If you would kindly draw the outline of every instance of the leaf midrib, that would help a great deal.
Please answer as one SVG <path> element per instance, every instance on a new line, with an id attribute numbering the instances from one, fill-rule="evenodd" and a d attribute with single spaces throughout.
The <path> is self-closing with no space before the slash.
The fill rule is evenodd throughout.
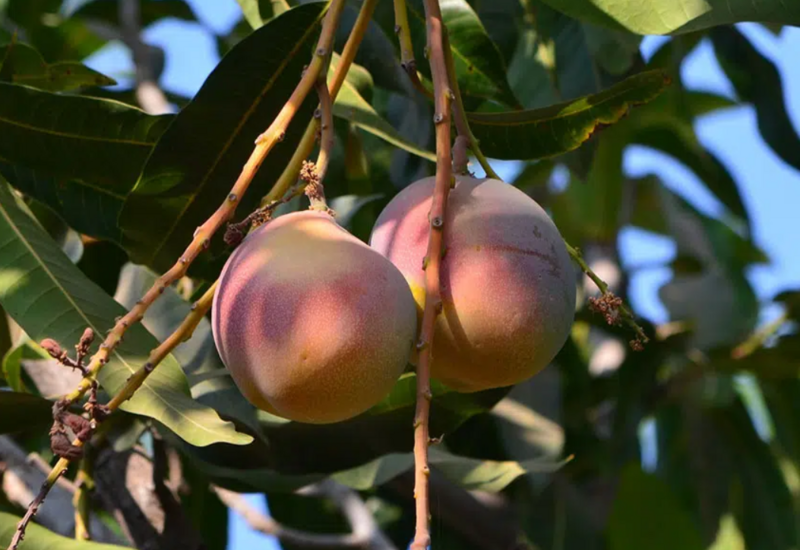
<path id="1" fill-rule="evenodd" d="M 642 89 L 631 88 L 633 89 L 625 89 L 616 94 L 611 95 L 599 102 L 592 104 L 587 104 L 584 106 L 568 112 L 561 112 L 554 116 L 539 118 L 533 118 L 515 121 L 493 121 L 490 119 L 497 119 L 509 113 L 467 113 L 467 117 L 472 122 L 487 126 L 499 126 L 503 127 L 518 126 L 524 126 L 532 124 L 544 123 L 572 117 L 591 110 L 614 100 L 618 100 L 623 95 L 636 93 Z M 626 100 L 624 104 L 634 104 L 646 102 L 648 97 L 659 94 L 659 90 L 649 90 L 647 94 L 642 93 L 642 95 Z M 526 111 L 522 111 L 512 113 L 518 116 L 526 114 Z M 585 98 L 578 98 L 572 105 Z M 535 109 L 527 112 L 532 113 L 539 110 Z"/>
<path id="2" fill-rule="evenodd" d="M 37 262 L 78 313 L 88 326 L 92 328 L 96 334 L 103 334 L 97 328 L 88 318 L 48 267 L 44 261 L 31 245 L 20 231 L 7 211 L 4 206 L 0 202 L 0 212 L 19 239 L 28 250 Z M 173 406 L 149 385 L 146 378 L 142 385 L 169 409 L 174 411 L 182 418 L 199 428 L 210 434 L 215 435 L 211 431 L 184 414 Z M 112 354 L 132 373 L 136 372 L 131 365 L 121 356 L 115 348 Z"/>
<path id="3" fill-rule="evenodd" d="M 468 66 L 472 66 L 475 70 L 474 74 L 478 74 L 488 81 L 489 85 L 493 87 L 496 92 L 506 95 L 509 92 L 501 86 L 496 85 L 493 78 L 488 75 L 480 68 L 470 61 L 451 41 L 450 46 L 451 51 Z M 507 67 L 502 55 L 496 45 L 488 38 L 488 34 L 480 21 L 479 22 L 480 26 L 491 45 L 493 49 L 497 54 L 503 70 L 503 74 L 507 74 Z M 413 6 L 409 5 L 408 8 L 419 21 L 425 22 L 425 19 Z M 479 97 L 492 99 L 486 95 L 480 94 Z"/>
<path id="4" fill-rule="evenodd" d="M 89 136 L 54 130 L 35 126 L 16 121 L 0 115 L 0 122 L 38 133 L 57 137 L 61 137 L 85 141 L 118 144 L 131 145 L 147 147 L 152 147 L 154 142 L 144 142 L 136 140 L 111 138 L 94 136 Z"/>

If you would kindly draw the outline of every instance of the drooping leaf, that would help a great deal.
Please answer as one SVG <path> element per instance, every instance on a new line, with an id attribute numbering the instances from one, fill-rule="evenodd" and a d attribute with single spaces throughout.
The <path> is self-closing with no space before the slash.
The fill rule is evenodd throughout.
<path id="1" fill-rule="evenodd" d="M 730 456 L 713 421 L 698 404 L 686 399 L 672 406 L 662 407 L 656 413 L 658 454 L 657 475 L 670 486 L 673 492 L 698 526 L 706 544 L 716 539 L 720 520 L 729 509 L 729 491 L 732 479 L 732 472 Z"/>
<path id="2" fill-rule="evenodd" d="M 720 27 L 712 30 L 710 34 L 717 58 L 740 99 L 755 106 L 759 130 L 764 140 L 783 161 L 800 171 L 800 138 L 791 121 L 784 98 L 784 88 L 780 74 L 774 63 L 760 53 L 742 33 L 734 27 Z M 800 7 L 798 7 L 798 16 L 800 19 Z"/>
<path id="3" fill-rule="evenodd" d="M 573 101 L 557 104 L 546 108 L 504 113 L 468 113 L 472 130 L 480 142 L 481 149 L 488 157 L 511 160 L 517 159 L 532 160 L 561 154 L 575 149 L 587 140 L 600 127 L 614 123 L 627 114 L 631 107 L 649 102 L 659 95 L 669 82 L 662 71 L 649 71 L 631 77 L 605 91 Z"/>
<path id="4" fill-rule="evenodd" d="M 116 220 L 124 198 L 135 182 L 154 144 L 171 120 L 169 116 L 150 116 L 139 110 L 114 101 L 54 94 L 16 85 L 0 83 L 0 172 L 16 188 L 50 206 L 74 228 L 93 236 L 119 240 L 119 231 Z"/>
<path id="5" fill-rule="evenodd" d="M 670 313 L 672 319 L 691 322 L 693 329 L 693 344 L 700 349 L 708 349 L 738 342 L 753 330 L 757 317 L 758 305 L 753 288 L 744 275 L 742 267 L 748 263 L 741 257 L 741 237 L 719 220 L 705 216 L 681 198 L 662 188 L 660 193 L 662 207 L 665 213 L 670 234 L 676 239 L 678 257 L 685 256 L 696 260 L 702 268 L 699 272 L 676 273 L 675 277 L 659 289 L 659 295 Z"/>
<path id="6" fill-rule="evenodd" d="M 0 188 L 0 304 L 32 339 L 53 338 L 66 348 L 77 342 L 85 328 L 91 327 L 100 339 L 125 310 L 82 274 L 47 235 L 22 209 L 4 183 Z M 221 420 L 214 411 L 189 398 L 186 379 L 176 360 L 170 354 L 147 379 L 131 400 L 121 406 L 124 410 L 156 419 L 187 441 L 200 446 L 220 442 L 246 444 L 252 440 L 249 436 L 235 432 L 231 424 Z M 99 373 L 99 382 L 110 394 L 119 391 L 128 377 L 146 361 L 149 351 L 156 346 L 156 340 L 139 324 L 126 331 L 125 339 L 110 357 L 108 363 Z"/>
<path id="7" fill-rule="evenodd" d="M 313 3 L 294 8 L 271 21 L 247 37 L 225 56 L 189 105 L 183 109 L 163 136 L 147 162 L 142 175 L 127 199 L 120 216 L 124 245 L 134 261 L 162 271 L 174 263 L 189 242 L 196 227 L 209 217 L 227 195 L 254 147 L 254 141 L 271 123 L 293 91 L 310 56 L 312 46 L 316 39 L 324 5 Z M 291 156 L 316 106 L 316 97 L 309 97 L 297 113 L 283 141 L 276 145 L 261 167 L 238 208 L 241 216 L 250 212 L 279 175 Z M 222 248 L 221 237 L 212 242 L 211 253 L 219 252 Z"/>
<path id="8" fill-rule="evenodd" d="M 12 83 L 25 85 L 47 91 L 68 91 L 91 86 L 108 86 L 115 85 L 116 81 L 80 63 L 74 62 L 60 62 L 48 64 L 35 49 L 20 43 L 0 47 L 0 60 L 2 64 L 0 71 L 0 80 Z"/>
<path id="9" fill-rule="evenodd" d="M 739 527 L 744 537 L 748 550 L 788 550 L 798 546 L 798 532 L 792 496 L 775 456 L 765 442 L 761 440 L 743 403 L 738 400 L 728 407 L 713 411 L 713 417 L 734 465 L 735 473 L 738 483 L 734 488 L 731 506 Z"/>
<path id="10" fill-rule="evenodd" d="M 50 357 L 42 348 L 25 336 L 16 345 L 7 351 L 2 360 L 2 375 L 9 387 L 16 392 L 22 392 L 27 393 L 28 391 L 22 379 L 22 362 L 26 359 L 48 359 Z"/>
<path id="11" fill-rule="evenodd" d="M 213 408 L 225 418 L 237 421 L 254 432 L 258 432 L 255 409 L 242 395 L 228 374 L 218 355 L 212 338 L 210 322 L 204 317 L 195 329 L 192 338 L 175 349 L 173 355 L 189 378 L 192 396 L 198 401 Z M 144 327 L 158 339 L 163 341 L 178 327 L 191 310 L 191 304 L 182 298 L 174 288 L 166 288 L 160 299 L 149 308 L 142 320 Z M 157 275 L 146 268 L 129 263 L 124 266 L 120 274 L 118 287 L 113 298 L 125 307 L 130 308 L 156 281 Z M 218 376 L 220 370 L 227 376 Z"/>
<path id="12" fill-rule="evenodd" d="M 80 541 L 56 534 L 32 522 L 27 528 L 25 538 L 24 547 L 33 550 L 52 550 L 56 548 L 63 550 L 123 550 L 127 547 L 86 541 Z M 21 518 L 7 513 L 0 512 L 0 545 L 7 547 L 11 541 Z"/>
<path id="13" fill-rule="evenodd" d="M 384 140 L 393 145 L 432 162 L 436 160 L 435 154 L 427 151 L 401 136 L 394 127 L 378 114 L 375 110 L 360 94 L 354 82 L 350 77 L 351 70 L 336 98 L 333 108 L 333 115 L 348 120 L 358 127 Z M 331 70 L 336 66 L 332 61 Z M 331 73 L 328 78 L 333 78 Z"/>
<path id="14" fill-rule="evenodd" d="M 82 20 L 62 17 L 60 0 L 7 0 L 6 14 L 11 30 L 19 29 L 24 31 L 25 41 L 42 54 L 44 58 L 52 62 L 61 61 L 72 61 L 84 59 L 103 46 L 107 40 L 100 37 Z"/>
<path id="15" fill-rule="evenodd" d="M 0 434 L 19 432 L 34 430 L 41 427 L 45 427 L 52 422 L 52 403 L 44 398 L 35 395 L 4 390 L 0 388 Z"/>
<path id="16" fill-rule="evenodd" d="M 608 522 L 607 535 L 610 550 L 638 550 L 645 548 L 656 550 L 673 550 L 679 548 L 686 550 L 703 550 L 705 546 L 699 533 L 686 512 L 667 484 L 652 475 L 646 474 L 636 465 L 628 465 L 622 472 L 618 490 Z"/>
<path id="17" fill-rule="evenodd" d="M 554 10 L 539 0 L 533 0 L 525 4 L 526 14 L 522 21 L 521 38 L 514 55 L 509 64 L 509 78 L 512 88 L 527 109 L 544 107 L 556 103 L 600 92 L 605 88 L 617 83 L 637 59 L 640 37 L 630 33 L 611 30 L 579 21 Z"/>
<path id="18" fill-rule="evenodd" d="M 253 29 L 257 29 L 270 20 L 288 10 L 290 6 L 287 0 L 237 0 L 246 20 Z"/>
<path id="19" fill-rule="evenodd" d="M 496 46 L 492 41 L 477 14 L 466 0 L 445 0 L 440 3 L 443 22 L 447 28 L 460 90 L 464 97 L 479 100 L 494 100 L 512 108 L 520 107 L 510 87 L 506 75 L 506 63 Z M 430 78 L 430 69 L 425 56 L 424 49 L 426 42 L 425 11 L 421 0 L 412 0 L 407 3 L 409 18 L 409 23 L 417 68 L 426 78 Z M 387 35 L 394 37 L 394 18 L 390 5 L 383 7 L 383 12 L 378 8 L 376 17 Z"/>
<path id="20" fill-rule="evenodd" d="M 625 29 L 642 35 L 659 34 L 677 34 L 710 27 L 748 21 L 779 23 L 794 25 L 800 24 L 800 4 L 783 0 L 767 0 L 754 2 L 750 0 L 648 0 L 643 3 L 637 0 L 544 0 L 551 6 L 573 17 L 618 29 Z"/>

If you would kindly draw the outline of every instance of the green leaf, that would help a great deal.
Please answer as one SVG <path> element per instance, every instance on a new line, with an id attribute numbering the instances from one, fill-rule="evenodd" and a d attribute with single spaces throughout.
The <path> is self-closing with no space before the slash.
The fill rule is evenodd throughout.
<path id="1" fill-rule="evenodd" d="M 705 546 L 700 535 L 686 512 L 667 484 L 652 475 L 644 473 L 638 465 L 629 465 L 622 471 L 619 485 L 608 522 L 606 534 L 610 550 L 641 550 L 645 548 L 649 550 L 703 550 Z"/>
<path id="2" fill-rule="evenodd" d="M 451 481 L 469 490 L 479 490 L 499 492 L 520 476 L 535 472 L 553 472 L 561 467 L 562 463 L 532 460 L 520 462 L 512 461 L 490 461 L 458 456 L 433 448 L 429 454 L 429 464 Z M 199 467 L 217 482 L 235 490 L 251 492 L 276 490 L 281 491 L 291 490 L 319 480 L 324 476 L 316 474 L 296 476 L 278 474 L 272 470 L 262 469 L 236 470 L 200 462 Z M 412 453 L 389 453 L 360 466 L 334 473 L 330 477 L 338 482 L 358 490 L 367 490 L 381 485 L 413 467 L 414 459 Z"/>
<path id="3" fill-rule="evenodd" d="M 648 71 L 631 77 L 605 91 L 576 100 L 553 105 L 545 108 L 514 112 L 496 113 L 468 113 L 471 129 L 480 142 L 481 150 L 489 157 L 508 160 L 532 160 L 562 154 L 577 148 L 588 139 L 599 127 L 615 123 L 626 114 L 632 106 L 644 104 L 656 98 L 668 83 L 665 73 L 658 71 Z"/>
<path id="4" fill-rule="evenodd" d="M 585 240 L 612 241 L 620 228 L 622 221 L 620 217 L 623 192 L 623 153 L 625 145 L 625 130 L 619 127 L 612 127 L 601 135 L 585 182 L 580 182 L 573 178 L 566 191 L 555 196 L 553 202 L 553 213 L 557 223 L 562 226 L 565 238 L 573 242 L 581 242 Z"/>
<path id="5" fill-rule="evenodd" d="M 49 359 L 50 357 L 44 350 L 26 336 L 23 336 L 22 340 L 5 354 L 2 361 L 2 374 L 9 387 L 16 392 L 28 392 L 27 388 L 22 380 L 22 361 L 25 359 Z"/>
<path id="6" fill-rule="evenodd" d="M 64 550 L 123 550 L 127 547 L 83 541 L 79 541 L 58 535 L 32 522 L 27 526 L 25 541 L 22 547 L 31 550 L 51 550 L 55 549 Z M 11 541 L 21 518 L 10 514 L 0 512 L 0 545 L 7 547 Z"/>
<path id="7" fill-rule="evenodd" d="M 38 50 L 44 58 L 53 61 L 73 61 L 85 58 L 104 45 L 106 41 L 95 34 L 84 21 L 76 19 L 64 19 L 61 10 L 61 0 L 8 0 L 6 16 L 17 25 L 11 25 L 12 29 L 20 27 L 24 30 L 25 41 Z"/>
<path id="8" fill-rule="evenodd" d="M 760 439 L 743 403 L 737 400 L 732 406 L 713 411 L 713 417 L 719 431 L 724 440 L 727 451 L 733 462 L 738 483 L 734 487 L 731 505 L 748 550 L 787 550 L 796 548 L 799 542 L 792 495 L 786 483 L 776 458 L 766 443 Z"/>
<path id="9" fill-rule="evenodd" d="M 340 91 L 333 106 L 333 114 L 338 117 L 349 121 L 358 127 L 384 140 L 393 145 L 432 162 L 436 161 L 435 154 L 419 147 L 412 142 L 402 137 L 394 127 L 378 114 L 375 110 L 361 95 L 349 77 L 351 70 Z M 333 61 L 331 69 L 335 67 Z M 329 74 L 329 81 L 333 75 Z"/>
<path id="10" fill-rule="evenodd" d="M 774 63 L 760 53 L 740 31 L 733 27 L 714 28 L 710 34 L 717 58 L 741 100 L 750 103 L 755 107 L 759 131 L 765 141 L 782 160 L 796 169 L 800 170 L 800 139 L 792 124 L 784 99 L 784 88 L 780 74 Z"/>
<path id="11" fill-rule="evenodd" d="M 509 80 L 513 89 L 526 108 L 536 108 L 602 91 L 603 87 L 615 84 L 619 80 L 615 75 L 622 75 L 630 69 L 638 54 L 638 46 L 641 38 L 629 33 L 610 30 L 581 22 L 561 14 L 539 1 L 533 0 L 526 4 L 527 13 L 524 19 L 521 40 L 509 66 Z"/>
<path id="12" fill-rule="evenodd" d="M 190 241 L 194 230 L 213 213 L 229 192 L 254 147 L 254 141 L 271 123 L 293 91 L 308 60 L 319 30 L 319 24 L 325 5 L 313 3 L 297 7 L 276 18 L 247 37 L 225 56 L 189 105 L 184 108 L 161 138 L 149 159 L 139 180 L 127 199 L 120 216 L 124 245 L 135 262 L 163 271 L 174 263 Z M 283 141 L 276 146 L 264 162 L 238 208 L 242 216 L 251 211 L 279 175 L 291 156 L 317 104 L 317 97 L 309 97 L 297 113 Z M 211 245 L 212 254 L 223 250 L 220 235 Z"/>
<path id="13" fill-rule="evenodd" d="M 52 422 L 52 403 L 46 399 L 31 394 L 8 391 L 0 389 L 0 434 L 31 431 L 41 427 L 45 427 Z"/>
<path id="14" fill-rule="evenodd" d="M 91 327 L 100 338 L 114 325 L 114 319 L 125 313 L 124 309 L 81 273 L 58 247 L 20 207 L 8 188 L 3 183 L 0 187 L 0 304 L 32 339 L 53 338 L 67 348 L 77 342 L 85 327 Z M 186 379 L 176 360 L 170 354 L 147 379 L 131 400 L 122 405 L 123 410 L 157 419 L 187 441 L 199 446 L 220 442 L 247 444 L 253 439 L 249 436 L 235 432 L 232 425 L 219 419 L 215 411 L 189 398 Z M 111 394 L 120 390 L 128 377 L 142 365 L 157 342 L 142 326 L 134 325 L 126 332 L 125 339 L 116 349 L 99 375 L 100 384 Z"/>
<path id="15" fill-rule="evenodd" d="M 497 101 L 515 109 L 520 106 L 509 85 L 506 73 L 506 64 L 496 45 L 492 42 L 478 16 L 466 0 L 442 0 L 440 4 L 443 21 L 447 28 L 460 90 L 465 97 Z M 430 70 L 424 52 L 424 47 L 427 42 L 423 3 L 418 0 L 408 1 L 409 21 L 418 71 L 430 78 Z M 387 34 L 394 24 L 392 19 Z M 384 21 L 384 29 L 389 21 Z"/>
<path id="16" fill-rule="evenodd" d="M 703 147 L 690 124 L 673 118 L 661 124 L 655 121 L 651 124 L 644 120 L 631 137 L 633 142 L 661 151 L 673 157 L 695 173 L 712 194 L 732 213 L 746 223 L 749 233 L 749 215 L 736 182 L 726 166 L 710 151 Z"/>
<path id="17" fill-rule="evenodd" d="M 716 426 L 703 407 L 689 399 L 684 399 L 681 403 L 661 408 L 656 412 L 658 456 L 657 472 L 660 478 L 668 483 L 674 493 L 691 514 L 695 523 L 700 527 L 705 542 L 709 543 L 716 538 L 720 520 L 729 509 L 729 490 L 732 478 L 731 460 Z"/>
<path id="18" fill-rule="evenodd" d="M 637 0 L 544 0 L 551 6 L 573 17 L 618 29 L 624 29 L 644 35 L 677 34 L 710 27 L 748 21 L 779 23 L 794 25 L 800 25 L 800 4 L 783 0 L 648 0 L 644 2 Z"/>
<path id="19" fill-rule="evenodd" d="M 98 237 L 119 240 L 119 230 L 116 220 L 124 199 L 133 185 L 156 141 L 173 117 L 167 116 L 150 116 L 139 110 L 114 101 L 54 94 L 16 85 L 0 83 L 0 171 L 16 188 L 50 206 L 76 230 Z"/>
<path id="20" fill-rule="evenodd" d="M 789 384 L 800 375 L 800 365 L 797 361 L 797 357 L 800 356 L 800 337 L 794 334 L 779 337 L 776 342 L 768 347 L 760 347 L 742 359 L 736 359 L 732 358 L 729 350 L 723 349 L 711 355 L 713 368 L 725 372 L 735 372 L 744 371 L 753 373 L 764 381 L 784 382 Z"/>
<path id="21" fill-rule="evenodd" d="M 800 321 L 800 289 L 793 289 L 780 292 L 779 294 L 774 297 L 774 301 L 777 302 L 782 303 L 785 308 L 789 318 Z"/>
<path id="22" fill-rule="evenodd" d="M 237 0 L 244 15 L 246 21 L 250 24 L 253 29 L 257 29 L 275 17 L 290 9 L 291 6 L 287 0 Z"/>
<path id="23" fill-rule="evenodd" d="M 741 249 L 743 239 L 728 226 L 716 219 L 705 216 L 683 199 L 661 187 L 661 206 L 666 215 L 669 231 L 676 241 L 678 257 L 694 258 L 703 267 L 699 273 L 676 273 L 674 278 L 659 289 L 659 296 L 669 311 L 672 319 L 692 322 L 693 332 L 693 345 L 703 350 L 738 342 L 752 331 L 757 320 L 758 304 L 755 294 L 742 269 L 748 262 L 742 260 Z"/>
<path id="24" fill-rule="evenodd" d="M 29 86 L 48 91 L 68 91 L 91 86 L 108 86 L 115 85 L 116 81 L 78 62 L 60 62 L 48 64 L 36 50 L 24 44 L 17 43 L 0 48 L 0 60 L 2 60 L 2 70 L 0 70 L 0 80 Z"/>
<path id="25" fill-rule="evenodd" d="M 198 20 L 190 4 L 184 0 L 158 0 L 158 1 L 141 2 L 140 13 L 140 23 L 144 28 L 164 18 L 174 18 L 184 21 L 192 22 Z M 93 19 L 102 21 L 118 27 L 122 27 L 119 18 L 119 8 L 117 0 L 92 0 L 82 5 L 69 16 L 74 18 Z"/>
<path id="26" fill-rule="evenodd" d="M 259 431 L 255 409 L 242 395 L 230 377 L 217 353 L 213 340 L 210 322 L 204 317 L 195 329 L 192 338 L 175 349 L 173 355 L 189 378 L 192 396 L 201 403 L 215 409 L 225 418 L 237 421 L 255 432 Z M 160 298 L 148 310 L 142 320 L 144 327 L 160 341 L 166 339 L 182 322 L 191 310 L 191 304 L 182 298 L 173 287 L 166 289 Z M 124 266 L 120 274 L 115 300 L 127 308 L 131 308 L 140 297 L 156 282 L 157 276 L 145 267 L 128 263 Z M 221 371 L 226 376 L 218 376 Z"/>

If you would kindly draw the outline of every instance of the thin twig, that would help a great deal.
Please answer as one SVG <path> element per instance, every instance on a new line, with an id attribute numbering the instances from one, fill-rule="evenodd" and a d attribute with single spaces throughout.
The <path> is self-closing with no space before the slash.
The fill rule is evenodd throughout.
<path id="1" fill-rule="evenodd" d="M 320 147 L 316 167 L 317 176 L 320 184 L 322 184 L 329 165 L 334 143 L 334 133 L 332 111 L 332 99 L 330 95 L 328 87 L 324 79 L 320 79 L 316 87 L 320 101 L 319 109 L 320 119 Z"/>
<path id="2" fill-rule="evenodd" d="M 735 359 L 742 359 L 751 354 L 764 345 L 767 340 L 778 332 L 783 325 L 789 320 L 789 311 L 785 311 L 780 315 L 776 319 L 765 325 L 752 334 L 748 339 L 734 348 L 731 353 L 731 357 Z"/>
<path id="3" fill-rule="evenodd" d="M 131 376 L 123 387 L 104 408 L 107 415 L 116 410 L 121 404 L 132 397 L 135 392 L 163 359 L 179 344 L 189 339 L 197 326 L 211 307 L 216 286 L 216 281 L 193 306 L 192 310 L 182 323 L 167 339 L 151 352 L 146 363 Z M 52 469 L 42 486 L 38 495 L 30 505 L 18 526 L 8 550 L 15 550 L 23 539 L 27 525 L 36 513 L 50 490 L 60 476 L 66 473 L 70 459 L 62 456 Z M 81 448 L 84 444 L 84 440 L 77 438 L 72 443 L 73 447 Z M 99 418 L 94 422 L 100 422 Z"/>
<path id="4" fill-rule="evenodd" d="M 90 540 L 91 536 L 89 519 L 90 515 L 90 493 L 94 488 L 94 484 L 92 475 L 93 461 L 93 453 L 86 453 L 81 461 L 79 470 L 76 480 L 76 490 L 73 496 L 73 505 L 75 509 L 75 531 L 74 535 L 76 540 Z"/>
<path id="5" fill-rule="evenodd" d="M 466 145 L 474 154 L 487 176 L 494 179 L 501 180 L 500 176 L 495 172 L 480 148 L 478 139 L 474 135 L 469 125 L 458 84 L 452 52 L 449 41 L 449 35 L 445 29 L 443 38 L 444 44 L 445 59 L 447 64 L 448 77 L 454 94 L 454 99 L 453 114 L 456 126 L 459 136 L 463 136 L 467 141 Z"/>
<path id="6" fill-rule="evenodd" d="M 415 550 L 426 550 L 430 544 L 429 519 L 430 512 L 429 493 L 429 480 L 430 472 L 428 461 L 430 400 L 432 396 L 430 386 L 430 370 L 435 322 L 442 308 L 440 292 L 440 268 L 447 199 L 451 184 L 451 101 L 453 94 L 448 81 L 443 39 L 444 28 L 438 0 L 424 0 L 428 34 L 429 58 L 434 85 L 435 107 L 434 121 L 435 125 L 437 161 L 435 184 L 429 216 L 430 232 L 425 264 L 425 303 L 418 346 L 419 354 L 416 371 L 417 379 L 417 395 L 414 425 L 415 442 L 414 446 L 415 474 L 416 522 L 415 536 L 411 548 Z"/>
<path id="7" fill-rule="evenodd" d="M 284 526 L 269 516 L 253 508 L 245 499 L 243 495 L 212 485 L 213 490 L 224 504 L 239 514 L 251 528 L 261 533 L 276 537 L 281 542 L 290 544 L 303 548 L 354 548 L 380 550 L 395 550 L 394 546 L 381 532 L 370 512 L 362 500 L 354 491 L 328 480 L 313 487 L 311 494 L 329 498 L 337 508 L 341 510 L 350 525 L 351 534 L 320 534 L 302 531 Z"/>
<path id="8" fill-rule="evenodd" d="M 352 28 L 347 41 L 340 55 L 339 60 L 328 88 L 331 101 L 335 100 L 346 78 L 347 73 L 354 60 L 359 47 L 363 40 L 373 13 L 377 4 L 377 0 L 365 0 L 361 7 L 359 14 Z M 308 158 L 314 148 L 319 121 L 315 118 L 310 121 L 302 138 L 289 162 L 286 166 L 270 192 L 262 200 L 261 205 L 264 206 L 272 203 L 282 197 L 291 186 L 295 184 L 304 161 Z"/>
<path id="9" fill-rule="evenodd" d="M 398 36 L 401 53 L 401 66 L 408 76 L 413 86 L 428 98 L 433 100 L 433 93 L 425 87 L 421 81 L 417 69 L 417 64 L 415 59 L 411 37 L 406 0 L 394 0 L 395 26 L 395 32 Z"/>
<path id="10" fill-rule="evenodd" d="M 581 255 L 579 250 L 565 241 L 565 245 L 570 256 L 579 266 L 586 275 L 593 281 L 603 295 L 599 300 L 590 298 L 590 304 L 596 311 L 604 313 L 609 324 L 617 324 L 621 321 L 628 325 L 636 334 L 636 338 L 629 343 L 634 350 L 640 350 L 649 340 L 642 327 L 638 325 L 632 312 L 610 290 L 607 283 L 600 278 L 588 265 Z"/>

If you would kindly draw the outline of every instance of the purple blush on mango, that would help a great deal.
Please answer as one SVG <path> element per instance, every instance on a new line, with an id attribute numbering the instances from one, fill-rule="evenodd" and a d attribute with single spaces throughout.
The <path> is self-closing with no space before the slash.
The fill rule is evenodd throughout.
<path id="1" fill-rule="evenodd" d="M 516 384 L 536 374 L 550 362 L 566 341 L 574 318 L 576 296 L 574 271 L 561 235 L 547 214 L 535 201 L 514 187 L 498 180 L 457 177 L 457 181 L 449 196 L 444 227 L 444 253 L 440 277 L 444 312 L 437 319 L 433 347 L 432 376 L 459 391 L 469 392 Z M 425 178 L 405 188 L 387 206 L 377 220 L 369 244 L 394 263 L 407 279 L 421 309 L 424 293 L 423 259 L 426 255 L 430 225 L 428 217 L 435 178 Z"/>
<path id="2" fill-rule="evenodd" d="M 416 315 L 414 301 L 406 281 L 394 265 L 339 226 L 330 215 L 321 212 L 305 211 L 282 216 L 266 224 L 249 235 L 230 257 L 221 274 L 212 309 L 212 326 L 215 343 L 222 359 L 237 385 L 248 400 L 261 409 L 299 422 L 326 423 L 341 421 L 362 413 L 385 397 L 407 364 L 416 334 Z"/>

